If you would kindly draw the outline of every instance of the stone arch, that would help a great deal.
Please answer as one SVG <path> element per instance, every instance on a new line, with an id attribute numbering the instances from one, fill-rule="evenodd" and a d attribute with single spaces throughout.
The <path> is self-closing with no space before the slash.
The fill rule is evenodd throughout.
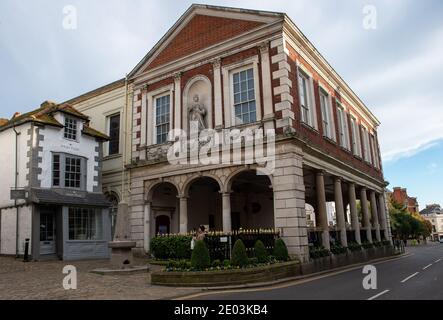
<path id="1" fill-rule="evenodd" d="M 194 94 L 198 93 L 201 101 L 204 105 L 206 109 L 206 122 L 207 128 L 213 128 L 213 122 L 212 120 L 213 116 L 212 93 L 212 84 L 209 78 L 203 75 L 196 75 L 189 80 L 186 84 L 183 91 L 183 130 L 187 131 L 189 126 L 188 122 L 189 106 L 192 101 Z"/>
<path id="2" fill-rule="evenodd" d="M 182 190 L 181 188 L 180 196 L 188 197 L 189 195 L 189 189 L 190 187 L 193 183 L 194 182 L 200 178 L 211 178 L 217 182 L 221 191 L 224 190 L 222 181 L 221 181 L 219 177 L 213 174 L 209 173 L 203 173 L 199 174 L 193 175 L 187 179 L 183 185 Z"/>
<path id="3" fill-rule="evenodd" d="M 246 166 L 234 171 L 228 176 L 225 185 L 225 192 L 229 195 L 231 216 L 231 226 L 232 230 L 237 230 L 240 228 L 273 228 L 275 225 L 275 212 L 274 195 L 272 187 L 272 178 L 268 175 L 257 175 L 257 168 L 254 166 Z"/>
<path id="4" fill-rule="evenodd" d="M 233 182 L 237 176 L 244 172 L 251 171 L 258 171 L 260 168 L 256 166 L 244 166 L 246 167 L 242 167 L 235 170 L 229 174 L 224 182 L 224 188 L 220 190 L 226 193 L 227 192 L 231 192 Z M 273 177 L 270 175 L 266 174 L 266 175 L 270 181 L 271 185 L 271 189 L 273 185 Z"/>
<path id="5" fill-rule="evenodd" d="M 153 195 L 156 188 L 162 184 L 166 183 L 172 185 L 175 189 L 178 195 L 179 193 L 180 195 L 180 189 L 178 185 L 173 181 L 172 180 L 168 180 L 158 179 L 159 180 L 152 181 L 146 185 L 145 186 L 145 199 L 148 203 L 153 201 Z"/>

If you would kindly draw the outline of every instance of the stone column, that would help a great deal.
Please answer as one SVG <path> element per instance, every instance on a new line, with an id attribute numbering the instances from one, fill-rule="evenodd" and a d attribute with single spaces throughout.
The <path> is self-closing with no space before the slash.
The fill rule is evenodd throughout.
<path id="1" fill-rule="evenodd" d="M 144 208 L 144 222 L 143 227 L 144 225 L 144 250 L 147 254 L 150 250 L 150 245 L 151 231 L 150 233 L 151 228 L 150 224 L 151 216 L 151 201 L 150 203 L 149 201 L 145 203 Z"/>
<path id="2" fill-rule="evenodd" d="M 355 234 L 355 238 L 357 243 L 361 244 L 360 227 L 358 216 L 356 200 L 355 185 L 355 184 L 351 182 L 348 186 L 349 197 L 350 205 L 351 221 L 352 229 L 354 230 Z"/>
<path id="3" fill-rule="evenodd" d="M 305 205 L 305 189 L 303 175 L 302 150 L 298 147 L 291 143 L 284 143 L 286 144 L 276 145 L 275 169 L 273 175 L 272 187 L 274 195 L 274 225 L 287 245 L 289 254 L 294 257 L 297 257 L 302 262 L 309 262 L 309 252 L 307 231 Z"/>
<path id="4" fill-rule="evenodd" d="M 388 221 L 386 211 L 385 205 L 386 207 L 386 202 L 383 194 L 379 194 L 378 196 L 380 212 L 381 224 L 382 229 L 383 227 L 384 234 L 384 238 L 387 240 L 391 240 L 389 236 L 389 229 L 387 221 Z"/>
<path id="5" fill-rule="evenodd" d="M 322 232 L 322 244 L 326 249 L 330 250 L 330 241 L 328 221 L 327 215 L 326 202 L 325 188 L 324 181 L 324 172 L 319 170 L 316 174 L 316 182 L 317 204 L 318 209 L 319 215 L 318 213 L 319 220 L 318 224 Z"/>
<path id="6" fill-rule="evenodd" d="M 341 178 L 339 177 L 335 177 L 334 180 L 334 186 L 335 206 L 336 212 L 337 226 L 340 232 L 340 242 L 342 246 L 347 247 L 347 239 L 345 219 L 344 212 L 343 202 L 343 198 L 341 182 Z"/>
<path id="7" fill-rule="evenodd" d="M 184 234 L 188 232 L 188 218 L 187 211 L 188 197 L 184 196 L 181 196 L 180 199 L 180 206 L 179 217 L 180 227 L 179 229 L 181 234 Z"/>
<path id="8" fill-rule="evenodd" d="M 230 232 L 232 231 L 231 222 L 231 203 L 230 192 L 223 192 L 222 195 L 222 216 L 223 232 Z"/>
<path id="9" fill-rule="evenodd" d="M 380 228 L 378 216 L 377 203 L 376 198 L 375 191 L 371 190 L 370 192 L 371 210 L 372 216 L 373 226 L 375 229 L 376 235 L 376 239 L 378 242 L 381 241 Z"/>
<path id="10" fill-rule="evenodd" d="M 370 218 L 368 210 L 368 204 L 366 188 L 362 187 L 360 192 L 361 196 L 361 205 L 363 217 L 363 227 L 366 229 L 367 241 L 372 243 L 372 239 L 371 226 Z"/>

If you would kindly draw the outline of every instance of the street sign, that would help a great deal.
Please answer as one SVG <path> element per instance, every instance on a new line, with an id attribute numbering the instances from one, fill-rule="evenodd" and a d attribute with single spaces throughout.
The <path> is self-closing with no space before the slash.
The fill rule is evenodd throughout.
<path id="1" fill-rule="evenodd" d="M 227 243 L 228 242 L 228 238 L 226 237 L 220 237 L 220 242 L 223 243 Z"/>

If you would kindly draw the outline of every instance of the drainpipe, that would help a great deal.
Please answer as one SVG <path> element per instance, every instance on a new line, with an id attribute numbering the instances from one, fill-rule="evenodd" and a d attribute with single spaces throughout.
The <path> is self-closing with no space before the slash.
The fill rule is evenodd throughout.
<path id="1" fill-rule="evenodd" d="M 15 190 L 17 190 L 18 184 L 18 137 L 20 134 L 16 129 L 15 125 L 13 126 L 13 130 L 15 133 L 15 180 L 14 184 Z M 17 199 L 14 200 L 14 205 L 16 209 L 16 258 L 18 258 L 19 254 L 19 209 L 17 205 Z"/>

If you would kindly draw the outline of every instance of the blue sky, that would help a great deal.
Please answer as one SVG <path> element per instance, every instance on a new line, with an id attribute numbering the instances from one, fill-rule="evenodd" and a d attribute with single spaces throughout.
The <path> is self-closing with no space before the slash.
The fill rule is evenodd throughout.
<path id="1" fill-rule="evenodd" d="M 382 122 L 379 132 L 386 179 L 393 185 L 407 187 L 411 196 L 417 196 L 422 209 L 426 203 L 437 202 L 443 204 L 443 74 L 443 1 L 393 0 L 337 0 L 209 1 L 205 3 L 274 11 L 286 12 L 336 70 Z M 190 5 L 193 1 L 101 0 L 0 0 L 0 117 L 10 118 L 15 111 L 24 112 L 36 107 L 44 100 L 63 101 L 120 78 L 130 71 Z M 65 5 L 73 5 L 77 8 L 78 26 L 77 30 L 65 30 L 62 26 Z M 373 5 L 377 11 L 377 25 L 375 30 L 363 29 L 364 5 Z"/>

